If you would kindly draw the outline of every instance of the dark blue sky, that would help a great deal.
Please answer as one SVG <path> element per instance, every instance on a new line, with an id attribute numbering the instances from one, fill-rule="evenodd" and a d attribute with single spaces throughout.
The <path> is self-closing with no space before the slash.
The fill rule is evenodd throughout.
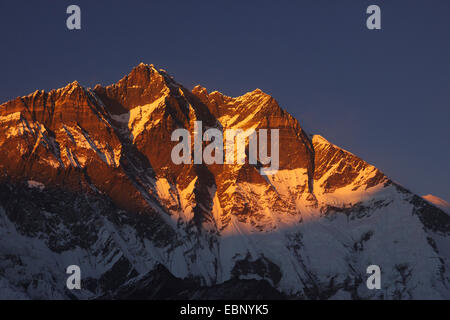
<path id="1" fill-rule="evenodd" d="M 260 1 L 57 1 L 42 0 L 36 1 L 0 0 L 0 102 L 41 89 L 59 88 L 76 79 L 86 86 L 114 83 L 141 61 L 166 69 L 179 82 L 190 88 L 197 84 L 235 97 L 258 87 L 275 97 L 281 105 L 296 117 L 308 132 L 317 133 L 375 165 L 395 180 L 418 194 L 431 193 L 450 201 L 450 0 L 416 0 L 366 1 L 362 0 Z M 382 12 L 382 31 L 370 31 L 365 27 L 366 9 L 371 4 L 380 5 Z M 71 4 L 80 5 L 82 12 L 82 31 L 66 30 L 66 7 Z"/>

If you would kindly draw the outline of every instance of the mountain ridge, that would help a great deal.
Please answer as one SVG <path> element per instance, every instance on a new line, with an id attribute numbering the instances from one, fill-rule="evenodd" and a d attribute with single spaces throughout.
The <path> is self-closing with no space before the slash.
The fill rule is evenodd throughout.
<path id="1" fill-rule="evenodd" d="M 140 64 L 115 84 L 85 88 L 76 81 L 51 92 L 38 91 L 0 105 L 0 214 L 1 246 L 0 279 L 14 296 L 19 293 L 28 298 L 88 298 L 129 295 L 128 282 L 152 279 L 186 279 L 193 293 L 208 289 L 211 296 L 218 296 L 231 283 L 237 287 L 253 289 L 256 284 L 247 280 L 263 281 L 285 296 L 312 299 L 406 299 L 434 297 L 444 299 L 449 297 L 450 218 L 448 214 L 391 180 L 374 166 L 317 135 L 311 136 L 302 129 L 300 122 L 279 106 L 275 99 L 258 89 L 235 98 L 198 86 L 191 91 L 179 84 L 165 72 L 150 65 Z M 171 132 L 182 127 L 193 134 L 195 121 L 202 121 L 204 128 L 231 129 L 279 129 L 280 165 L 278 173 L 262 176 L 259 170 L 260 164 L 174 164 L 171 160 L 171 151 L 176 142 L 171 141 Z M 78 264 L 83 271 L 83 290 L 69 293 L 65 287 L 63 265 Z M 365 288 L 366 267 L 377 263 L 383 271 L 384 290 L 372 291 Z M 45 254 L 39 255 L 30 254 L 31 247 Z M 144 288 L 150 297 L 152 288 Z"/>
<path id="2" fill-rule="evenodd" d="M 448 213 L 450 213 L 450 203 L 443 199 L 438 197 L 431 194 L 430 194 L 423 196 L 423 198 L 432 204 L 440 208 L 444 211 Z"/>

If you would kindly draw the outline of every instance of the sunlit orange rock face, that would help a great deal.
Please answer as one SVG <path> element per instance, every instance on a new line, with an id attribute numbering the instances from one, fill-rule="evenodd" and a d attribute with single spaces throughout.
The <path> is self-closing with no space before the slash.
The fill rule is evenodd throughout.
<path id="1" fill-rule="evenodd" d="M 302 183 L 295 191 L 298 198 L 305 192 L 309 194 L 314 170 L 314 153 L 311 140 L 301 128 L 297 120 L 281 109 L 273 98 L 258 89 L 238 98 L 227 97 L 217 92 L 210 94 L 204 88 L 196 87 L 192 92 L 178 84 L 163 71 L 158 71 L 152 66 L 141 64 L 116 84 L 105 87 L 98 85 L 92 90 L 83 88 L 76 81 L 64 88 L 47 93 L 42 91 L 7 103 L 1 108 L 1 117 L 8 120 L 8 126 L 3 127 L 5 139 L 1 149 L 3 160 L 1 166 L 12 179 L 32 179 L 69 188 L 89 190 L 93 187 L 109 195 L 115 201 L 126 209 L 136 206 L 136 197 L 158 197 L 154 189 L 154 179 L 165 179 L 173 186 L 185 190 L 194 179 L 198 179 L 193 189 L 196 202 L 202 203 L 203 208 L 196 210 L 195 221 L 210 220 L 214 194 L 207 189 L 214 187 L 222 208 L 229 207 L 222 215 L 234 214 L 242 219 L 255 219 L 260 215 L 258 203 L 225 192 L 229 187 L 244 183 L 254 183 L 265 189 L 272 205 L 279 210 L 296 211 L 294 203 L 286 204 L 269 182 L 260 175 L 257 166 L 248 165 L 173 165 L 171 158 L 171 149 L 176 144 L 171 141 L 171 133 L 178 128 L 186 128 L 193 132 L 193 121 L 202 121 L 204 128 L 215 127 L 222 129 L 276 128 L 280 130 L 280 170 L 304 169 L 306 174 Z M 143 202 L 143 209 L 152 209 Z M 223 221 L 230 220 L 222 217 Z"/>
<path id="2" fill-rule="evenodd" d="M 115 84 L 87 89 L 75 81 L 64 88 L 48 92 L 40 91 L 0 105 L 0 183 L 15 191 L 15 197 L 19 200 L 20 189 L 38 193 L 45 209 L 34 207 L 23 213 L 4 193 L 1 204 L 10 220 L 18 224 L 25 223 L 30 212 L 52 212 L 65 224 L 65 213 L 52 203 L 52 192 L 62 192 L 65 196 L 57 197 L 59 203 L 67 202 L 83 209 L 87 225 L 70 232 L 78 236 L 62 245 L 57 234 L 52 235 L 51 250 L 62 251 L 78 247 L 105 246 L 118 256 L 114 273 L 125 280 L 149 270 L 157 264 L 164 265 L 169 272 L 179 277 L 199 277 L 204 285 L 220 283 L 235 277 L 255 277 L 269 280 L 274 288 L 289 294 L 312 298 L 337 294 L 346 280 L 353 297 L 369 297 L 369 292 L 357 293 L 359 274 L 347 275 L 356 263 L 368 263 L 376 257 L 356 250 L 370 240 L 380 244 L 385 237 L 384 233 L 371 230 L 372 217 L 395 216 L 396 207 L 411 219 L 412 228 L 445 234 L 449 234 L 450 224 L 448 216 L 390 180 L 378 169 L 320 136 L 307 134 L 296 119 L 280 107 L 274 98 L 258 89 L 235 98 L 197 86 L 191 91 L 179 84 L 163 70 L 158 70 L 152 65 L 141 64 Z M 260 174 L 260 164 L 191 164 L 175 165 L 171 159 L 171 150 L 178 143 L 170 141 L 174 129 L 186 128 L 193 134 L 195 121 L 202 121 L 203 129 L 279 129 L 280 166 L 276 174 L 264 176 Z M 95 290 L 83 294 L 89 296 L 107 289 L 117 289 L 108 281 L 104 284 L 102 276 L 92 276 Z M 425 234 L 422 253 L 442 257 L 441 242 L 430 246 Z M 337 260 L 335 269 L 322 265 L 331 256 Z M 117 241 L 125 225 L 135 231 Z M 395 271 L 397 259 L 393 253 L 387 267 Z M 38 227 L 49 232 L 45 216 Z M 124 249 L 123 243 L 132 243 L 132 248 Z M 327 252 L 326 243 L 335 243 L 331 248 Z M 102 237 L 110 241 L 98 243 Z M 111 224 L 120 231 L 111 231 Z M 348 225 L 340 221 L 344 216 Z"/>

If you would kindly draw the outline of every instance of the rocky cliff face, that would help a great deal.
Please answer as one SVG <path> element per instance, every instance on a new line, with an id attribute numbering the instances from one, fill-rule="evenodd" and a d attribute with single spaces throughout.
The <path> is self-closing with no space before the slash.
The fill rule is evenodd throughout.
<path id="1" fill-rule="evenodd" d="M 150 65 L 141 64 L 116 84 L 88 89 L 75 82 L 64 88 L 47 92 L 39 91 L 0 105 L 0 297 L 39 298 L 70 298 L 141 297 L 171 298 L 193 296 L 200 298 L 217 297 L 241 297 L 242 292 L 254 297 L 339 298 L 407 299 L 412 298 L 450 298 L 450 216 L 392 181 L 376 168 L 319 136 L 311 136 L 303 131 L 298 121 L 280 107 L 275 99 L 259 90 L 234 98 L 197 86 L 191 91 L 179 84 L 165 72 Z M 204 129 L 279 129 L 280 167 L 277 173 L 265 176 L 260 174 L 261 164 L 173 164 L 170 151 L 178 143 L 170 141 L 174 129 L 184 128 L 193 133 L 195 121 L 202 121 Z M 82 269 L 82 291 L 67 291 L 65 268 L 74 263 Z M 367 265 L 378 264 L 382 271 L 382 290 L 368 290 L 365 284 Z M 173 281 L 183 283 L 182 290 L 174 290 Z"/>

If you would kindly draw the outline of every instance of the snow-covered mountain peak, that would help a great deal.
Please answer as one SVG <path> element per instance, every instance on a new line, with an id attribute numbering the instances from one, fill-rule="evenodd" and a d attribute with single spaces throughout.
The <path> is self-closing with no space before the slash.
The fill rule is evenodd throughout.
<path id="1" fill-rule="evenodd" d="M 377 168 L 319 136 L 308 136 L 295 118 L 281 108 L 273 97 L 257 90 L 234 98 L 197 86 L 191 91 L 176 83 L 168 74 L 149 65 L 141 64 L 115 84 L 87 89 L 75 84 L 48 93 L 41 91 L 0 105 L 0 276 L 0 286 L 12 297 L 43 298 L 74 298 L 65 288 L 65 266 L 72 264 L 80 265 L 83 276 L 83 290 L 74 294 L 79 298 L 99 298 L 108 294 L 115 298 L 134 296 L 159 297 L 159 289 L 177 282 L 181 290 L 171 291 L 170 298 L 193 296 L 205 290 L 219 294 L 228 285 L 258 294 L 252 283 L 263 283 L 272 297 L 279 295 L 295 298 L 344 298 L 367 299 L 450 298 L 449 250 L 450 216 L 435 206 L 393 182 Z M 274 174 L 263 176 L 260 171 L 261 164 L 174 164 L 171 158 L 172 148 L 178 143 L 171 140 L 173 130 L 184 128 L 192 134 L 194 121 L 202 121 L 203 128 L 279 129 L 280 169 Z M 383 290 L 371 291 L 365 285 L 366 267 L 373 264 L 381 266 Z"/>
<path id="2" fill-rule="evenodd" d="M 438 197 L 431 194 L 429 194 L 422 197 L 427 200 L 427 201 L 440 208 L 444 211 L 450 214 L 450 203 Z"/>

